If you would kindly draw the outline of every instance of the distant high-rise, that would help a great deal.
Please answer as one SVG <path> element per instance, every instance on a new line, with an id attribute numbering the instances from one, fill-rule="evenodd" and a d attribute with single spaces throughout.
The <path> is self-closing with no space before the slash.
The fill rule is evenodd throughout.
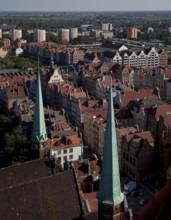
<path id="1" fill-rule="evenodd" d="M 58 40 L 60 41 L 64 41 L 69 42 L 70 40 L 70 33 L 69 29 L 59 29 L 58 32 Z"/>
<path id="2" fill-rule="evenodd" d="M 21 39 L 22 37 L 22 30 L 18 29 L 12 29 L 11 32 L 11 41 L 13 42 L 17 39 Z"/>
<path id="3" fill-rule="evenodd" d="M 34 41 L 37 42 L 42 42 L 46 41 L 46 30 L 43 30 L 38 29 L 34 30 Z"/>
<path id="4" fill-rule="evenodd" d="M 135 28 L 136 27 L 131 27 L 130 29 L 129 27 L 128 34 L 128 38 L 131 39 L 137 39 L 138 37 L 139 29 Z"/>
<path id="5" fill-rule="evenodd" d="M 2 29 L 0 29 L 0 39 L 2 39 Z"/>
<path id="6" fill-rule="evenodd" d="M 78 36 L 78 28 L 71 28 L 70 31 L 70 38 L 73 39 L 77 38 Z"/>
<path id="7" fill-rule="evenodd" d="M 112 31 L 113 27 L 112 23 L 102 23 L 102 30 L 105 31 Z"/>

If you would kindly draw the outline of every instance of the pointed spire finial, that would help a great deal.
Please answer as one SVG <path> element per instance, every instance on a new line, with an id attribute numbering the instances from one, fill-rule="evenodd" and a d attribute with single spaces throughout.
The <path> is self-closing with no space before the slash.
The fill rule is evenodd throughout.
<path id="1" fill-rule="evenodd" d="M 36 92 L 36 96 L 35 111 L 34 116 L 33 127 L 31 139 L 33 143 L 39 143 L 43 142 L 47 140 L 47 136 L 45 122 L 44 113 L 43 102 L 42 95 L 41 80 L 40 75 L 39 52 L 38 55 L 38 72 L 37 77 Z"/>
<path id="2" fill-rule="evenodd" d="M 120 180 L 119 168 L 118 155 L 117 143 L 116 134 L 115 121 L 113 103 L 112 84 L 112 80 L 111 83 L 109 91 L 109 102 L 107 116 L 107 123 L 105 135 L 105 141 L 103 151 L 103 157 L 102 170 L 100 184 L 99 191 L 97 197 L 98 201 L 104 204 L 115 205 L 117 205 L 123 202 L 124 196 L 122 192 L 121 193 Z"/>

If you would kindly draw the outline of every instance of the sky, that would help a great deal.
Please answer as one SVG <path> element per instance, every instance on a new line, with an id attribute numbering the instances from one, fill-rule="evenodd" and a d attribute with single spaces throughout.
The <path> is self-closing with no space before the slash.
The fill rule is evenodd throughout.
<path id="1" fill-rule="evenodd" d="M 122 11 L 151 10 L 171 10 L 171 0 L 0 0 L 0 11 Z"/>

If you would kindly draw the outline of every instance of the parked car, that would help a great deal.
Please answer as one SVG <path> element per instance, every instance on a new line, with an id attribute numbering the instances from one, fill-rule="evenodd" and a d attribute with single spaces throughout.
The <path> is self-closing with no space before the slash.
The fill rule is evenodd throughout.
<path id="1" fill-rule="evenodd" d="M 147 205 L 148 204 L 148 200 L 142 199 L 139 201 L 139 205 L 143 206 L 143 207 Z"/>
<path id="2" fill-rule="evenodd" d="M 133 181 L 129 181 L 128 183 L 124 185 L 124 189 L 123 192 L 126 196 L 127 195 L 132 192 L 132 191 L 136 189 L 137 185 L 137 183 Z"/>

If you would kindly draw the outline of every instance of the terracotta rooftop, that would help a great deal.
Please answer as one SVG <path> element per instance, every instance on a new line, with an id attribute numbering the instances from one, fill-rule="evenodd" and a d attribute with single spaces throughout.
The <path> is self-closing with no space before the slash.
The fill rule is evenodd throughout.
<path id="1" fill-rule="evenodd" d="M 123 94 L 120 94 L 121 100 L 121 106 L 123 107 L 127 107 L 130 101 L 139 99 L 143 99 L 149 97 L 147 98 L 152 97 L 150 98 L 158 100 L 159 98 L 155 90 L 153 89 L 143 89 L 138 91 L 132 90 L 134 91 L 128 91 Z"/>
<path id="2" fill-rule="evenodd" d="M 24 85 L 19 85 L 21 86 L 11 86 L 6 88 L 6 94 L 8 99 L 12 99 L 23 98 L 28 97 L 28 95 L 26 89 Z"/>

